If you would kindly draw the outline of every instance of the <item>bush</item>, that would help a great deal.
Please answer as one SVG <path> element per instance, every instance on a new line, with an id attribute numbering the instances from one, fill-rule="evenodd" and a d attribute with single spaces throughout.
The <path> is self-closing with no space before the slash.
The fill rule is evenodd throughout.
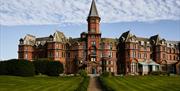
<path id="1" fill-rule="evenodd" d="M 61 62 L 57 61 L 49 61 L 47 65 L 47 72 L 46 70 L 47 75 L 52 76 L 59 76 L 59 74 L 63 73 L 63 64 Z"/>
<path id="2" fill-rule="evenodd" d="M 105 80 L 106 77 L 102 76 L 101 77 L 100 75 L 99 80 L 101 84 L 101 88 L 102 86 L 103 91 L 116 91 L 112 88 L 111 88 Z"/>
<path id="3" fill-rule="evenodd" d="M 154 71 L 149 74 L 151 75 L 158 75 L 156 76 L 161 75 L 168 75 L 168 73 L 166 72 L 158 71 Z"/>
<path id="4" fill-rule="evenodd" d="M 89 83 L 89 79 L 91 78 L 87 77 L 84 77 L 83 79 L 76 90 L 74 91 L 87 91 L 87 90 Z"/>
<path id="5" fill-rule="evenodd" d="M 8 74 L 7 67 L 7 62 L 3 61 L 0 61 L 0 75 L 7 75 Z"/>
<path id="6" fill-rule="evenodd" d="M 81 77 L 87 77 L 87 72 L 84 70 L 80 70 L 79 73 Z"/>
<path id="7" fill-rule="evenodd" d="M 103 72 L 101 75 L 101 76 L 106 77 L 107 77 L 111 76 L 111 72 Z"/>
<path id="8" fill-rule="evenodd" d="M 33 76 L 35 73 L 35 69 L 32 62 L 31 62 L 27 60 L 22 60 L 14 59 L 10 59 L 12 60 L 8 60 L 1 63 L 2 68 L 1 71 L 2 72 L 4 73 L 0 75 L 8 75 L 23 76 Z"/>
<path id="9" fill-rule="evenodd" d="M 35 70 L 36 74 L 45 74 L 51 76 L 59 76 L 59 74 L 63 73 L 64 69 L 63 68 L 63 64 L 61 62 L 57 61 L 54 61 L 50 60 L 52 61 L 46 60 L 37 60 L 33 62 L 34 66 L 35 66 Z"/>
<path id="10" fill-rule="evenodd" d="M 33 61 L 33 63 L 35 67 L 35 73 L 38 74 L 46 74 L 47 68 L 48 60 L 35 60 L 37 61 Z"/>

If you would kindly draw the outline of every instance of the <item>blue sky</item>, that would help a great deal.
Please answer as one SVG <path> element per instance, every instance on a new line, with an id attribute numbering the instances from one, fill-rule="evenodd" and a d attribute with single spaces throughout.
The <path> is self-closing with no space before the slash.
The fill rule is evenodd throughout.
<path id="1" fill-rule="evenodd" d="M 90 8 L 91 0 L 44 0 L 43 2 L 40 0 L 4 0 L 0 2 L 0 59 L 6 59 L 17 58 L 17 54 L 18 44 L 19 39 L 27 34 L 31 34 L 39 37 L 48 36 L 53 33 L 57 30 L 62 31 L 68 37 L 79 37 L 81 32 L 87 31 L 87 26 L 86 19 Z M 97 7 L 101 18 L 101 27 L 102 37 L 106 37 L 117 38 L 124 32 L 129 30 L 137 36 L 144 37 L 149 37 L 153 35 L 158 34 L 163 38 L 167 40 L 175 40 L 180 41 L 180 0 L 96 0 Z"/>

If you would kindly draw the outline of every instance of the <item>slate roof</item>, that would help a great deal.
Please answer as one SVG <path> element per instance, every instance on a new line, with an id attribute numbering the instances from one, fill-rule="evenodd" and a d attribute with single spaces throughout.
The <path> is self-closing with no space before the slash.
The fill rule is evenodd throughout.
<path id="1" fill-rule="evenodd" d="M 99 16 L 96 6 L 95 0 L 93 0 L 91 6 L 90 11 L 88 17 L 94 16 L 99 17 Z"/>
<path id="2" fill-rule="evenodd" d="M 111 38 L 101 38 L 101 42 L 111 42 L 115 43 L 116 42 L 117 44 L 118 40 L 119 39 Z"/>

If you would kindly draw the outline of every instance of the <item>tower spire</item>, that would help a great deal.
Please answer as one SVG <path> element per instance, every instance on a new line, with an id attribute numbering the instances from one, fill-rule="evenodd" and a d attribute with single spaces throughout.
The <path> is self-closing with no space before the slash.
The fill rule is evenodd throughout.
<path id="1" fill-rule="evenodd" d="M 95 17 L 99 17 L 99 16 L 96 6 L 95 0 L 92 0 L 92 2 L 90 10 L 88 17 L 93 17 L 91 16 Z"/>

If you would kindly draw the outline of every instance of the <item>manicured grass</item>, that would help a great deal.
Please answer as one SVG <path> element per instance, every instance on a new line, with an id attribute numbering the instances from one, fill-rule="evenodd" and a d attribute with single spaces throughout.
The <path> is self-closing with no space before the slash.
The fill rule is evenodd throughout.
<path id="1" fill-rule="evenodd" d="M 72 91 L 76 90 L 79 86 L 79 85 L 83 79 L 82 77 L 25 77 L 9 76 L 0 76 L 0 91 Z"/>
<path id="2" fill-rule="evenodd" d="M 100 79 L 103 85 L 106 90 L 113 91 L 180 91 L 180 76 L 130 76 L 126 77 L 100 77 Z"/>

